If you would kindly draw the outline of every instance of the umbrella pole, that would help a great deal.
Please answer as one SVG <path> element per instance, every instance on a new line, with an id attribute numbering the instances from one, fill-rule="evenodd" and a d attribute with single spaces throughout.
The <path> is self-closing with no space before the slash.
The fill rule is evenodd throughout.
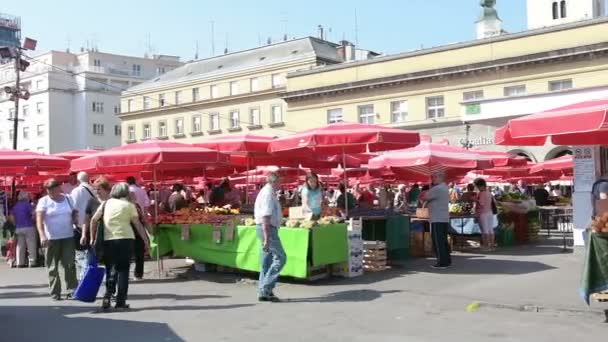
<path id="1" fill-rule="evenodd" d="M 247 155 L 246 160 L 247 164 L 246 179 L 246 185 L 245 192 L 246 200 L 246 204 L 249 205 L 249 195 L 248 197 L 249 191 L 249 178 L 250 164 L 249 155 Z"/>
<path id="2" fill-rule="evenodd" d="M 348 183 L 346 169 L 346 157 L 345 153 L 344 148 L 342 148 L 342 152 L 343 174 L 345 189 L 344 197 L 345 201 L 345 209 L 346 217 L 348 217 L 348 198 L 347 194 L 348 190 Z"/>
<path id="3" fill-rule="evenodd" d="M 162 278 L 161 274 L 163 267 L 161 258 L 160 253 L 160 230 L 158 226 L 158 216 L 159 212 L 158 203 L 160 196 L 160 190 L 158 186 L 157 179 L 156 168 L 154 168 L 153 173 L 153 181 L 156 194 L 154 203 L 155 219 L 155 230 L 157 234 L 157 247 L 156 251 L 157 261 L 157 266 L 158 276 L 160 280 Z"/>

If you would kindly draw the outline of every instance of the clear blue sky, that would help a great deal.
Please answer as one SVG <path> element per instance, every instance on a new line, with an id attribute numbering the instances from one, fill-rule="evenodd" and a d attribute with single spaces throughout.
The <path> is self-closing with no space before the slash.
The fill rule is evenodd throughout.
<path id="1" fill-rule="evenodd" d="M 26 0 L 22 1 L 3 1 L 0 11 L 21 16 L 24 35 L 39 40 L 39 51 L 52 49 L 64 50 L 70 41 L 72 52 L 86 45 L 86 41 L 95 41 L 99 49 L 106 52 L 142 56 L 147 49 L 149 36 L 154 53 L 177 55 L 186 61 L 193 58 L 197 39 L 199 43 L 199 58 L 211 55 L 211 21 L 215 21 L 215 52 L 220 54 L 228 41 L 228 49 L 233 51 L 257 46 L 260 38 L 264 43 L 269 36 L 275 41 L 281 39 L 286 29 L 290 38 L 315 35 L 319 24 L 325 27 L 330 40 L 355 40 L 355 8 L 357 13 L 359 46 L 388 54 L 475 39 L 474 23 L 480 13 L 479 0 L 357 0 L 347 1 L 311 0 L 306 1 L 272 0 L 171 0 L 121 0 L 88 1 L 64 0 Z M 497 8 L 508 32 L 524 31 L 526 24 L 525 0 L 499 0 Z"/>

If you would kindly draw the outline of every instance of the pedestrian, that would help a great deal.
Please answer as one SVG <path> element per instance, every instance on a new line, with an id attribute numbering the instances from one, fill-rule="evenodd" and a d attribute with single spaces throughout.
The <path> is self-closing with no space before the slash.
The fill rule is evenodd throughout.
<path id="1" fill-rule="evenodd" d="M 272 171 L 267 177 L 267 183 L 260 191 L 255 201 L 254 209 L 254 213 L 257 229 L 257 233 L 262 245 L 258 291 L 258 300 L 264 302 L 280 302 L 280 299 L 273 292 L 279 277 L 279 275 L 285 264 L 286 260 L 286 255 L 282 246 L 278 231 L 282 217 L 282 209 L 275 192 L 279 189 L 280 181 L 278 173 Z"/>
<path id="2" fill-rule="evenodd" d="M 81 236 L 85 236 L 85 242 L 88 241 L 83 230 L 83 227 L 85 223 L 86 215 L 86 209 L 91 199 L 95 198 L 93 191 L 93 189 L 89 183 L 89 175 L 85 172 L 79 172 L 77 178 L 79 185 L 73 189 L 70 196 L 75 210 L 78 210 L 78 221 L 77 225 L 80 232 Z M 88 264 L 88 246 L 79 243 L 76 247 L 76 269 L 78 282 L 82 280 Z M 82 241 L 82 237 L 78 240 Z"/>
<path id="3" fill-rule="evenodd" d="M 104 261 L 106 268 L 106 291 L 102 303 L 102 307 L 105 311 L 110 307 L 112 295 L 116 292 L 116 303 L 115 308 L 119 310 L 125 310 L 130 307 L 127 303 L 130 265 L 133 253 L 135 236 L 132 224 L 145 243 L 145 248 L 149 249 L 149 240 L 144 228 L 140 223 L 137 210 L 134 204 L 129 201 L 130 192 L 128 183 L 118 183 L 112 187 L 109 199 L 100 206 L 91 221 L 91 245 L 95 244 L 97 225 L 99 221 L 103 219 L 104 233 Z"/>
<path id="4" fill-rule="evenodd" d="M 22 191 L 18 193 L 17 203 L 11 208 L 9 219 L 15 226 L 16 248 L 16 267 L 21 268 L 28 267 L 36 267 L 37 253 L 36 231 L 34 227 L 34 211 L 29 200 L 29 193 Z M 26 253 L 28 262 L 26 265 Z"/>
<path id="5" fill-rule="evenodd" d="M 145 254 L 146 250 L 146 245 L 144 240 L 132 225 L 134 232 L 135 239 L 134 244 L 134 253 L 135 265 L 133 281 L 140 281 L 143 279 Z M 142 209 L 136 202 L 135 193 L 130 192 L 129 201 L 134 204 L 137 210 L 138 215 L 138 219 L 142 226 L 147 229 L 148 224 L 145 216 Z"/>
<path id="6" fill-rule="evenodd" d="M 448 241 L 449 215 L 449 189 L 445 182 L 445 176 L 443 172 L 437 172 L 432 175 L 433 186 L 425 194 L 422 199 L 426 202 L 429 209 L 429 214 L 431 226 L 432 241 L 437 259 L 437 263 L 431 267 L 443 270 L 451 266 L 451 259 Z"/>
<path id="7" fill-rule="evenodd" d="M 101 204 L 106 201 L 110 198 L 111 186 L 108 180 L 104 177 L 98 177 L 93 184 L 94 193 L 96 193 L 96 197 L 90 199 L 85 210 L 85 223 L 83 226 L 82 238 L 80 243 L 84 246 L 88 244 L 91 239 L 91 222 L 92 218 L 97 211 Z"/>
<path id="8" fill-rule="evenodd" d="M 406 185 L 404 184 L 400 184 L 397 188 L 397 192 L 394 197 L 394 201 L 393 207 L 394 207 L 396 211 L 403 212 L 407 207 L 409 202 L 407 199 L 408 195 L 406 191 Z"/>
<path id="9" fill-rule="evenodd" d="M 412 205 L 414 205 L 418 203 L 418 198 L 421 192 L 421 190 L 419 184 L 418 185 L 417 183 L 413 185 L 411 189 L 408 193 L 407 195 L 408 201 L 406 201 Z"/>
<path id="10" fill-rule="evenodd" d="M 145 214 L 149 213 L 150 205 L 150 200 L 145 190 L 138 186 L 135 177 L 131 176 L 126 179 L 129 186 L 129 191 L 135 193 L 136 199 L 137 202 L 144 211 Z"/>
<path id="11" fill-rule="evenodd" d="M 179 184 L 174 184 L 172 188 L 172 194 L 168 197 L 168 203 L 167 212 L 174 213 L 184 208 L 187 208 L 188 206 L 187 202 L 182 193 L 183 187 Z M 136 202 L 138 205 L 140 204 Z"/>
<path id="12" fill-rule="evenodd" d="M 478 191 L 478 193 L 475 214 L 476 214 L 482 233 L 482 247 L 490 251 L 494 249 L 494 231 L 493 227 L 494 217 L 492 207 L 493 197 L 490 191 L 489 191 L 485 180 L 481 178 L 477 178 L 474 183 Z"/>
<path id="13" fill-rule="evenodd" d="M 45 261 L 48 272 L 50 291 L 52 299 L 57 300 L 61 300 L 62 292 L 62 283 L 59 276 L 59 264 L 63 268 L 65 285 L 67 290 L 66 298 L 71 299 L 77 284 L 75 262 L 74 224 L 77 222 L 77 213 L 69 202 L 68 198 L 62 191 L 60 182 L 51 178 L 44 183 L 44 187 L 47 191 L 47 195 L 41 198 L 37 204 L 36 211 L 37 227 L 40 238 L 40 244 L 45 249 Z"/>
<path id="14" fill-rule="evenodd" d="M 303 187 L 302 194 L 302 213 L 306 218 L 311 219 L 317 219 L 321 217 L 323 194 L 322 189 L 317 174 L 310 172 L 306 178 L 306 182 Z"/>
<path id="15" fill-rule="evenodd" d="M 77 177 L 77 173 L 75 172 L 71 172 L 68 177 L 68 180 L 61 185 L 61 189 L 64 194 L 66 195 L 70 195 L 72 191 L 72 190 L 76 188 L 78 184 Z"/>
<path id="16" fill-rule="evenodd" d="M 455 203 L 459 201 L 459 197 L 460 197 L 459 193 L 455 187 L 455 185 L 454 183 L 450 183 L 449 186 L 449 198 L 451 203 Z"/>

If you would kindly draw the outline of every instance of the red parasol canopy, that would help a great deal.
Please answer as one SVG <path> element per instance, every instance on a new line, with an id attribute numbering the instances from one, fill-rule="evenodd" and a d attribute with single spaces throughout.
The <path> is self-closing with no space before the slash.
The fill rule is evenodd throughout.
<path id="1" fill-rule="evenodd" d="M 384 168 L 389 168 L 398 175 L 412 177 L 412 180 L 420 180 L 420 176 L 426 180 L 436 171 L 443 171 L 451 177 L 458 175 L 462 176 L 472 169 L 483 169 L 491 166 L 491 159 L 459 147 L 422 142 L 419 146 L 412 148 L 403 150 L 388 152 L 370 160 L 368 166 L 375 169 Z"/>
<path id="2" fill-rule="evenodd" d="M 60 157 L 65 159 L 72 160 L 80 158 L 86 156 L 92 155 L 101 152 L 98 150 L 85 149 L 81 149 L 79 150 L 75 150 L 58 153 L 54 154 L 54 156 Z"/>
<path id="3" fill-rule="evenodd" d="M 560 145 L 608 145 L 608 98 L 577 103 L 547 111 L 511 120 L 507 124 L 496 131 L 495 138 L 496 143 L 500 145 L 516 145 L 541 146 L 545 144 L 549 136 L 553 144 Z"/>
<path id="4" fill-rule="evenodd" d="M 69 169 L 70 165 L 70 161 L 66 159 L 54 156 L 51 156 L 29 151 L 19 151 L 2 149 L 4 150 L 0 150 L 0 173 L 7 175 L 14 174 L 35 174 L 42 171 L 48 171 L 65 169 Z"/>
<path id="5" fill-rule="evenodd" d="M 194 146 L 202 147 L 218 151 L 224 153 L 248 156 L 268 155 L 268 147 L 271 141 L 276 139 L 273 137 L 264 136 L 249 134 L 245 134 L 243 135 L 233 135 L 221 136 L 216 138 L 212 138 L 199 143 L 194 144 Z"/>
<path id="6" fill-rule="evenodd" d="M 535 174 L 546 172 L 555 172 L 560 173 L 564 175 L 572 175 L 573 169 L 573 156 L 568 155 L 561 157 L 535 164 L 530 170 L 530 174 L 534 175 Z"/>
<path id="7" fill-rule="evenodd" d="M 94 173 L 123 173 L 149 171 L 183 170 L 190 173 L 196 169 L 201 170 L 224 166 L 227 161 L 227 156 L 219 152 L 200 147 L 175 142 L 152 140 L 151 141 L 121 146 L 92 155 L 83 157 L 72 161 L 72 171 L 86 171 Z"/>
<path id="8" fill-rule="evenodd" d="M 497 151 L 492 151 L 477 149 L 472 149 L 471 151 L 491 159 L 492 162 L 495 167 L 512 166 L 525 166 L 527 163 L 527 159 L 519 156 L 513 155 L 509 153 Z"/>
<path id="9" fill-rule="evenodd" d="M 348 153 L 357 153 L 374 152 L 407 148 L 420 144 L 420 133 L 374 125 L 343 123 L 337 123 L 278 138 L 270 143 L 269 151 L 273 153 L 288 153 L 292 155 L 299 152 L 306 154 L 313 152 L 329 155 Z"/>

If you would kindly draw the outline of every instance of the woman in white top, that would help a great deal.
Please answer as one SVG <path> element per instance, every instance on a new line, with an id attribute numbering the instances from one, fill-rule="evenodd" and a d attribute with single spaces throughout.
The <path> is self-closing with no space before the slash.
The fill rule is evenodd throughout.
<path id="1" fill-rule="evenodd" d="M 77 284 L 75 262 L 75 254 L 74 225 L 77 221 L 77 213 L 70 198 L 62 193 L 61 183 L 54 179 L 49 179 L 43 184 L 48 194 L 39 200 L 36 209 L 36 214 L 37 228 L 40 238 L 41 245 L 45 250 L 45 261 L 48 272 L 49 282 L 51 295 L 54 300 L 60 300 L 62 293 L 62 286 L 58 271 L 60 263 L 64 271 L 65 286 L 67 291 L 66 298 L 70 299 Z"/>
<path id="2" fill-rule="evenodd" d="M 493 212 L 492 207 L 493 197 L 491 193 L 487 188 L 487 185 L 484 179 L 478 178 L 473 182 L 478 190 L 476 209 L 475 213 L 478 219 L 482 234 L 482 245 L 491 251 L 494 247 Z"/>

